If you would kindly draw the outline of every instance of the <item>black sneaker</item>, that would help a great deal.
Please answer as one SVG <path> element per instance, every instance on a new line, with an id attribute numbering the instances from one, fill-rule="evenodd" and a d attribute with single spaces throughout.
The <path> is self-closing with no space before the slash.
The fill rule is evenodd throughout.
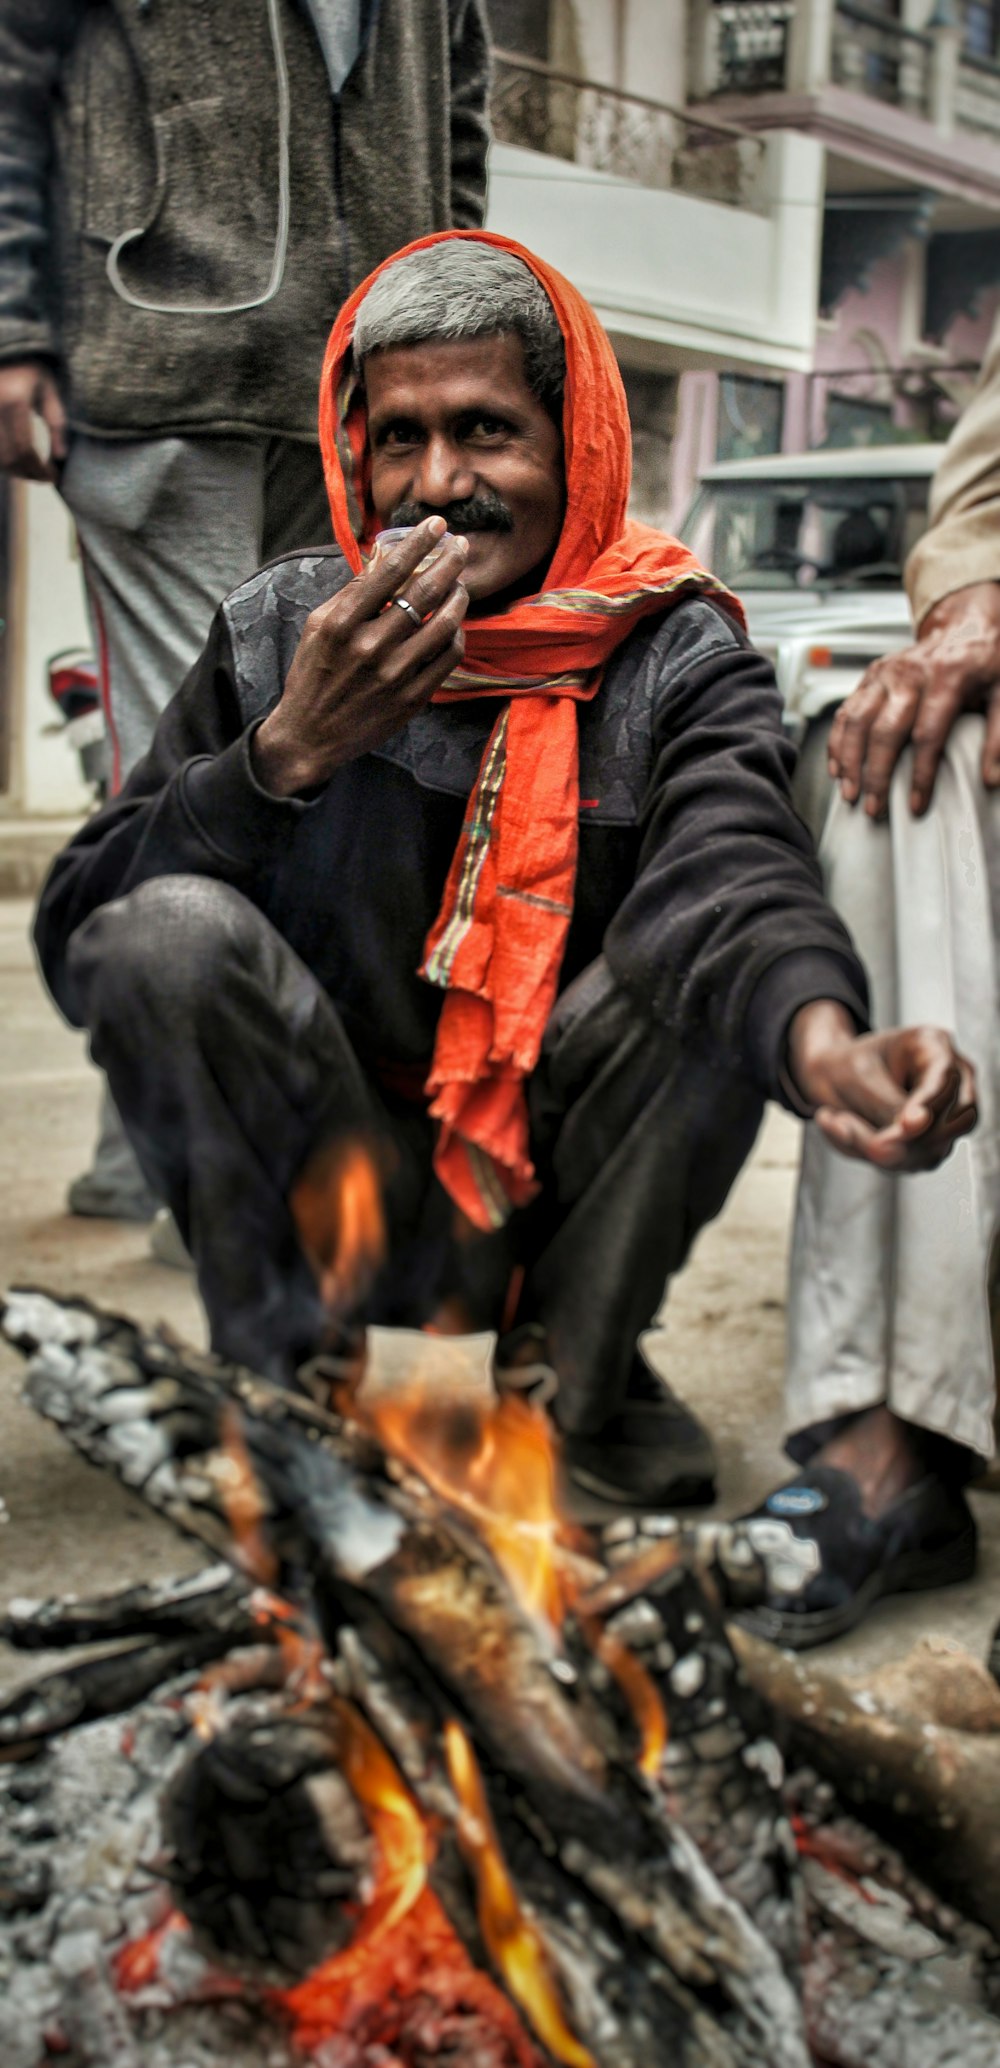
<path id="1" fill-rule="evenodd" d="M 72 1181 L 67 1192 L 67 1209 L 70 1214 L 85 1218 L 120 1220 L 142 1224 L 149 1224 L 156 1215 L 161 1201 L 147 1188 L 137 1168 L 134 1177 L 120 1178 L 116 1175 L 106 1177 L 94 1171 L 89 1171 Z"/>
<path id="2" fill-rule="evenodd" d="M 558 1387 L 557 1375 L 550 1362 L 546 1331 L 540 1324 L 524 1323 L 500 1337 L 495 1348 L 493 1360 L 493 1377 L 496 1390 L 500 1395 L 515 1394 L 539 1406 L 548 1407 L 555 1398 Z"/>
<path id="3" fill-rule="evenodd" d="M 716 1460 L 709 1432 L 654 1371 L 640 1346 L 636 1348 L 622 1407 L 597 1432 L 586 1435 L 561 1433 L 560 1444 L 563 1466 L 570 1485 L 613 1506 L 643 1511 L 709 1504 L 715 1499 Z M 528 1323 L 500 1340 L 494 1360 L 494 1378 L 500 1392 L 516 1391 L 547 1407 L 556 1397 L 558 1378 L 549 1361 L 544 1329 Z"/>
<path id="4" fill-rule="evenodd" d="M 780 1646 L 800 1651 L 833 1640 L 855 1627 L 878 1599 L 887 1595 L 946 1586 L 972 1577 L 976 1568 L 978 1530 L 962 1490 L 930 1474 L 910 1488 L 877 1520 L 866 1515 L 856 1482 L 846 1471 L 817 1463 L 774 1491 L 745 1521 L 765 1565 L 769 1588 L 764 1602 L 739 1612 L 738 1619 L 748 1629 Z"/>

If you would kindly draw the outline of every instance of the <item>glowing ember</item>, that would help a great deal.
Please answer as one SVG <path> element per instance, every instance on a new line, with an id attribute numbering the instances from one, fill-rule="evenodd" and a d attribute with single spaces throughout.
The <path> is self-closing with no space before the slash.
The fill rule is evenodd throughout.
<path id="1" fill-rule="evenodd" d="M 112 1969 L 116 1985 L 123 1994 L 136 1993 L 158 1979 L 161 1957 L 167 1940 L 172 1934 L 189 1931 L 187 1920 L 177 1911 L 172 1909 L 157 1927 L 120 1948 L 113 1958 Z"/>
<path id="2" fill-rule="evenodd" d="M 569 2068 L 594 2068 L 592 2057 L 568 2027 L 543 1941 L 520 1905 L 491 1817 L 482 1778 L 468 1737 L 454 1720 L 445 1728 L 445 1747 L 450 1775 L 460 1804 L 459 1843 L 477 1881 L 479 1922 L 485 1942 L 511 1993 L 551 2055 Z"/>
<path id="3" fill-rule="evenodd" d="M 879 1900 L 865 1884 L 863 1876 L 858 1870 L 856 1864 L 849 1864 L 842 1855 L 835 1833 L 812 1829 L 798 1813 L 792 1813 L 790 1820 L 796 1850 L 800 1858 L 815 1860 L 830 1873 L 846 1883 L 869 1905 Z"/>
<path id="4" fill-rule="evenodd" d="M 265 1590 L 257 1590 L 252 1599 L 252 1608 L 256 1619 L 277 1643 L 284 1671 L 284 1683 L 298 1698 L 297 1706 L 306 1707 L 322 1699 L 328 1689 L 323 1667 L 327 1654 L 322 1641 L 312 1625 L 308 1624 L 303 1614 L 282 1598 Z"/>
<path id="5" fill-rule="evenodd" d="M 263 1586 L 273 1586 L 278 1570 L 277 1560 L 265 1537 L 263 1526 L 268 1510 L 244 1439 L 239 1410 L 228 1406 L 223 1415 L 221 1451 L 214 1465 L 214 1474 L 227 1520 L 235 1545 L 236 1561 L 249 1576 Z"/>
<path id="6" fill-rule="evenodd" d="M 405 1916 L 375 1939 L 360 1937 L 289 1990 L 262 1989 L 213 1967 L 203 1972 L 194 1990 L 174 1998 L 174 2005 L 238 1998 L 289 2024 L 297 2046 L 307 2058 L 333 2037 L 348 2039 L 367 2056 L 400 2065 L 432 2056 L 455 2061 L 481 2061 L 491 2068 L 542 2068 L 541 2060 L 513 2009 L 491 1979 L 475 1968 L 433 1893 L 426 1889 Z M 144 1991 L 164 1984 L 163 1957 L 172 1936 L 188 1932 L 187 1921 L 174 1910 L 159 1925 L 119 1950 L 113 1962 L 114 1981 L 123 1995 L 141 1997 Z M 64 2050 L 56 2036 L 49 2051 Z"/>
<path id="7" fill-rule="evenodd" d="M 502 2068 L 541 2068 L 541 2061 L 513 2010 L 494 1983 L 474 1967 L 432 1892 L 427 1889 L 404 1919 L 376 1943 L 353 1944 L 290 1991 L 271 1993 L 268 2005 L 290 2021 L 298 2045 L 309 2054 L 335 2034 L 379 2049 L 379 2058 L 401 2063 L 433 2056 L 460 2062 L 484 2061 Z"/>
<path id="8" fill-rule="evenodd" d="M 387 1449 L 412 1466 L 427 1485 L 472 1522 L 493 1554 L 520 1605 L 530 1616 L 543 1618 L 555 1629 L 560 1627 L 575 1592 L 565 1554 L 577 1535 L 561 1518 L 556 1499 L 555 1452 L 551 1426 L 541 1410 L 512 1396 L 493 1402 L 466 1397 L 449 1399 L 422 1386 L 404 1388 L 358 1404 L 361 1415 Z"/>
<path id="9" fill-rule="evenodd" d="M 302 1247 L 316 1275 L 324 1305 L 334 1316 L 346 1313 L 358 1303 L 370 1285 L 386 1254 L 386 1234 L 379 1175 L 374 1159 L 363 1143 L 354 1141 L 329 1145 L 311 1158 L 292 1189 L 289 1204 Z"/>
<path id="10" fill-rule="evenodd" d="M 292 1989 L 271 1994 L 267 2000 L 289 2018 L 299 2044 L 310 2050 L 335 2033 L 371 2039 L 383 2047 L 400 2046 L 407 2034 L 416 2043 L 419 2023 L 454 2026 L 458 2059 L 477 2053 L 471 2021 L 480 2020 L 503 2046 L 503 2059 L 513 2068 L 538 2068 L 537 2058 L 511 2009 L 492 1982 L 474 1967 L 426 1881 L 434 1851 L 434 1835 L 381 1742 L 355 1707 L 335 1696 L 330 1699 L 336 1727 L 338 1763 L 364 1813 L 377 1843 L 376 1885 L 350 1944 Z"/>

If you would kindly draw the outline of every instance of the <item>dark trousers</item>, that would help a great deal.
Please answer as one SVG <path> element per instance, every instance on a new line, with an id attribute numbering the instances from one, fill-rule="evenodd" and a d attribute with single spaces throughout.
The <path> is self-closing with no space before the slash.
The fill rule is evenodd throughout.
<path id="1" fill-rule="evenodd" d="M 390 1097 L 365 1074 L 328 995 L 257 908 L 234 889 L 207 878 L 177 876 L 153 880 L 92 915 L 70 942 L 71 965 L 92 1042 L 147 1178 L 170 1205 L 194 1257 L 214 1349 L 266 1373 L 285 1378 L 322 1340 L 325 1318 L 289 1212 L 288 1194 L 312 1151 L 337 1137 L 361 1136 L 375 1142 L 385 1177 L 389 1257 L 358 1319 L 421 1325 L 448 1294 L 460 1293 L 478 1327 L 497 1326 L 514 1264 L 525 1273 L 517 1317 L 544 1324 L 559 1377 L 558 1420 L 567 1431 L 595 1431 L 621 1400 L 638 1335 L 650 1322 L 699 1229 L 718 1212 L 756 1137 L 763 1101 L 754 1085 L 679 1044 L 616 985 L 603 960 L 588 968 L 559 998 L 529 1090 L 533 1151 L 543 1189 L 498 1237 L 456 1242 L 453 1208 L 432 1172 L 433 1126 L 422 1109 Z"/>

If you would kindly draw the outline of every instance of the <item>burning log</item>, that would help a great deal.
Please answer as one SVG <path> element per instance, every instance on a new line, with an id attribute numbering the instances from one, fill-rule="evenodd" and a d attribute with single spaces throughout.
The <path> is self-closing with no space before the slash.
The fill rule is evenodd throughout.
<path id="1" fill-rule="evenodd" d="M 11 1296 L 4 1319 L 6 1333 L 33 1354 L 26 1395 L 90 1457 L 109 1466 L 177 1521 L 215 1545 L 229 1540 L 225 1506 L 250 1467 L 263 1493 L 266 1535 L 282 1586 L 294 1589 L 306 1569 L 314 1612 L 329 1652 L 344 1624 L 382 1631 L 429 1705 L 429 1728 L 440 1738 L 456 1714 L 471 1726 L 495 1816 L 500 1797 L 509 1799 L 518 1827 L 518 1874 L 525 1853 L 557 1862 L 555 1904 L 581 1919 L 577 1937 L 609 1940 L 618 1999 L 602 1995 L 593 1960 L 583 1966 L 590 1990 L 586 2019 L 599 2035 L 589 2058 L 621 2068 L 659 2060 L 804 2068 L 806 2053 L 798 2004 L 775 1952 L 737 1903 L 725 1895 L 693 1843 L 671 1817 L 661 1790 L 635 1772 L 635 1733 L 609 1730 L 595 1687 L 560 1655 L 552 1635 L 520 1607 L 498 1563 L 499 1541 L 485 1551 L 468 1515 L 456 1514 L 366 1433 L 300 1398 L 82 1306 L 62 1307 L 31 1294 Z M 633 2042 L 621 2009 L 641 1972 L 649 1975 L 656 2000 Z M 219 1432 L 234 1407 L 239 1409 L 242 1458 L 223 1448 Z M 457 1836 L 482 1820 L 467 1801 L 452 1812 Z M 184 1429 L 180 1455 L 172 1447 L 170 1425 Z M 533 1933 L 525 1931 L 515 1954 L 522 1962 Z"/>
<path id="2" fill-rule="evenodd" d="M 202 1940 L 260 1978 L 322 1964 L 279 1998 L 304 2044 L 326 2061 L 320 2030 L 339 2033 L 330 2068 L 383 2058 L 354 2051 L 357 1995 L 395 2008 L 363 2033 L 412 2063 L 434 2061 L 439 2036 L 463 2020 L 459 2058 L 486 2068 L 657 2068 L 807 2068 L 803 1999 L 822 2058 L 843 2068 L 916 2068 L 927 2052 L 891 2052 L 893 2026 L 946 2052 L 962 2016 L 940 1991 L 913 1989 L 914 1974 L 959 1932 L 881 1851 L 872 1867 L 836 1855 L 837 1825 L 798 1806 L 792 1836 L 772 1722 L 783 1705 L 735 1660 L 717 1604 L 762 1582 L 762 1548 L 738 1525 L 662 1526 L 644 1549 L 626 1527 L 609 1531 L 603 1557 L 567 1538 L 551 1505 L 551 1467 L 531 1411 L 515 1401 L 485 1421 L 475 1408 L 355 1399 L 345 1417 L 93 1309 L 16 1294 L 5 1309 L 4 1331 L 31 1355 L 26 1396 L 82 1449 L 188 1530 L 241 1563 L 249 1579 L 202 1578 L 174 1611 L 157 1588 L 112 1601 L 13 1609 L 7 1630 L 22 1645 L 94 1634 L 140 1639 L 134 1654 L 197 1637 L 200 1597 L 218 1664 L 183 1706 L 201 1739 L 172 1770 L 162 1811 L 162 1868 Z M 971 2062 L 1000 2068 L 1000 2027 L 971 2011 L 964 2027 Z M 426 1986 L 434 2002 L 434 2046 L 412 2005 Z M 898 2000 L 907 1991 L 921 2014 L 905 2021 Z M 511 1519 L 512 1478 L 528 1512 Z M 259 1678 L 268 1697 L 240 1694 Z"/>
<path id="3" fill-rule="evenodd" d="M 355 1798 L 336 1763 L 335 1737 L 328 1712 L 299 1714 L 270 1709 L 244 1714 L 208 1736 L 172 1781 L 163 1803 L 163 1840 L 169 1856 L 168 1877 L 185 1915 L 215 1957 L 257 1963 L 264 1975 L 276 1971 L 281 1980 L 307 1972 L 349 1942 L 366 1881 L 374 1878 L 373 1841 Z"/>

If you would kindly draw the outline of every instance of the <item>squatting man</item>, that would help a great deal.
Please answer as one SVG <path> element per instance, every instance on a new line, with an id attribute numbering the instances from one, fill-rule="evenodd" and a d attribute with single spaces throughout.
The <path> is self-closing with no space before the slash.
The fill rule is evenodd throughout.
<path id="1" fill-rule="evenodd" d="M 811 842 L 789 799 L 790 754 L 770 665 L 747 644 L 739 603 L 672 538 L 627 520 L 631 437 L 611 345 L 570 283 L 525 250 L 484 232 L 448 232 L 391 258 L 346 302 L 329 340 L 319 426 L 337 546 L 290 553 L 235 590 L 127 786 L 64 850 L 43 893 L 35 932 L 46 980 L 70 1021 L 87 1028 L 149 1182 L 169 1203 L 194 1257 L 215 1349 L 286 1382 L 328 1337 L 330 1325 L 288 1201 L 320 1146 L 367 1139 L 383 1174 L 389 1250 L 373 1285 L 339 1327 L 348 1357 L 367 1322 L 498 1328 L 495 1380 L 548 1401 L 571 1477 L 615 1502 L 647 1507 L 712 1498 L 715 1466 L 709 1435 L 650 1369 L 641 1339 L 698 1229 L 717 1212 L 751 1148 L 767 1096 L 809 1115 L 842 1153 L 900 1173 L 933 1169 L 975 1121 L 974 1076 L 946 1033 L 926 1028 L 868 1033 L 866 978 L 845 928 L 824 899 Z M 784 1606 L 807 1617 L 876 1584 L 930 1584 L 972 1561 L 975 1537 L 957 1473 L 929 1440 L 911 1487 L 881 1516 L 837 1501 L 837 1475 L 805 1472 L 765 1503 L 769 1522 L 804 1540 L 807 1581 Z"/>

